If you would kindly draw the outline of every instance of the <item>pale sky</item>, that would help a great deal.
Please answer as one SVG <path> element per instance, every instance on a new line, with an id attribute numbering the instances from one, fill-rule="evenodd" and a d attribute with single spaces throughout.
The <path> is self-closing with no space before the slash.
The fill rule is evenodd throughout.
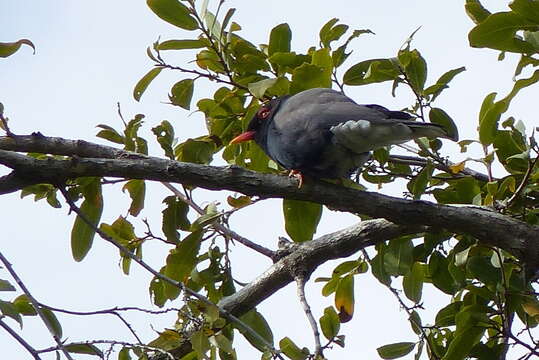
<path id="1" fill-rule="evenodd" d="M 0 60 L 0 97 L 14 133 L 23 134 L 39 131 L 45 135 L 107 143 L 95 137 L 97 124 L 103 123 L 121 129 L 115 103 L 120 102 L 126 119 L 138 113 L 146 114 L 145 135 L 152 140 L 149 129 L 165 118 L 173 124 L 180 141 L 204 134 L 203 116 L 164 104 L 170 86 L 186 75 L 165 72 L 153 83 L 137 104 L 132 96 L 133 86 L 152 66 L 145 49 L 157 39 L 192 39 L 196 34 L 180 30 L 160 20 L 147 7 L 145 1 L 1 0 L 0 5 L 1 42 L 29 38 L 36 46 L 36 56 L 26 47 L 10 58 Z M 318 31 L 325 22 L 334 17 L 356 29 L 370 28 L 377 35 L 363 35 L 349 46 L 354 52 L 342 69 L 369 58 L 394 56 L 405 39 L 419 26 L 413 45 L 421 51 L 429 66 L 428 85 L 447 70 L 465 66 L 468 70 L 457 77 L 436 103 L 455 119 L 462 139 L 475 138 L 479 107 L 485 95 L 494 90 L 503 96 L 510 90 L 516 57 L 508 55 L 504 62 L 498 62 L 496 51 L 469 48 L 466 35 L 473 25 L 464 12 L 463 1 L 412 0 L 408 1 L 249 1 L 227 0 L 224 6 L 237 8 L 234 20 L 243 27 L 241 35 L 256 44 L 266 43 L 272 26 L 288 21 L 293 31 L 293 50 L 302 51 L 318 43 Z M 69 238 L 74 216 L 67 216 L 67 208 L 53 209 L 44 202 L 35 203 L 30 197 L 20 201 L 19 193 L 2 196 L 0 248 L 35 296 L 48 305 L 75 310 L 88 311 L 120 306 L 152 307 L 147 288 L 150 276 L 133 264 L 131 276 L 124 276 L 118 264 L 118 251 L 97 237 L 87 259 L 80 263 L 72 261 Z M 377 346 L 400 341 L 416 341 L 403 312 L 390 292 L 368 275 L 356 277 L 356 312 L 352 321 L 341 328 L 346 337 L 346 349 L 327 352 L 330 358 L 354 358 L 375 359 Z M 288 286 L 257 308 L 272 325 L 276 343 L 286 335 L 299 345 L 313 348 L 312 334 L 296 297 L 294 286 Z M 278 236 L 285 235 L 279 200 L 259 204 L 232 217 L 233 230 L 274 250 Z M 69 341 L 108 339 L 135 341 L 121 323 L 112 317 L 59 317 Z M 348 88 L 346 93 L 361 103 L 377 103 L 398 110 L 412 103 L 412 93 L 400 87 L 395 98 L 390 95 L 390 83 Z M 237 246 L 233 249 L 234 272 L 238 280 L 247 282 L 270 266 L 270 262 Z M 145 341 L 153 340 L 156 331 L 173 324 L 174 315 L 148 319 L 146 314 L 131 313 L 126 316 Z M 121 185 L 107 187 L 102 221 L 110 223 L 128 208 L 128 196 L 121 192 Z M 509 112 L 530 127 L 537 126 L 536 114 L 530 105 L 538 92 L 532 87 L 517 97 Z M 155 230 L 160 230 L 161 200 L 167 192 L 160 184 L 152 184 L 149 188 L 145 211 L 134 223 L 147 216 Z M 50 346 L 54 343 L 40 321 L 25 318 L 23 335 L 36 349 Z M 357 221 L 352 215 L 326 211 L 316 237 L 342 228 Z M 0 331 L 0 350 L 4 359 L 31 359 L 30 355 L 4 332 Z M 311 282 L 306 291 L 317 320 L 334 299 L 320 297 L 321 284 Z M 156 268 L 161 267 L 167 250 L 157 243 L 147 243 L 144 248 L 145 259 Z M 425 323 L 433 323 L 433 316 L 447 297 L 436 293 L 425 298 Z M 240 359 L 258 358 L 258 353 L 238 337 L 236 348 Z M 195 99 L 212 95 L 216 85 L 198 81 L 195 86 Z M 445 144 L 443 152 L 455 161 L 464 159 L 454 144 Z M 194 53 L 171 54 L 170 58 L 187 67 Z M 198 201 L 223 200 L 224 194 L 199 192 Z M 504 9 L 503 2 L 491 0 L 482 2 L 491 11 Z M 319 269 L 312 277 L 329 276 L 336 262 Z M 155 141 L 150 148 L 152 155 L 163 156 Z M 405 188 L 394 187 L 385 191 L 400 196 Z M 0 299 L 11 300 L 11 293 L 0 293 Z M 166 307 L 181 307 L 179 300 Z M 9 276 L 0 270 L 0 280 Z M 218 1 L 210 1 L 211 10 Z M 52 353 L 43 359 L 54 359 Z"/>

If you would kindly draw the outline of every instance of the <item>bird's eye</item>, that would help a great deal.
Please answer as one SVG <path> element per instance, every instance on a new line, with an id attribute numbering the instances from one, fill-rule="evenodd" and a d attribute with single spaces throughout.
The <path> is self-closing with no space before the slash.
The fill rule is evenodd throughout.
<path id="1" fill-rule="evenodd" d="M 266 119 L 269 115 L 270 113 L 270 109 L 266 107 L 263 107 L 258 111 L 257 116 L 258 117 L 262 119 Z"/>

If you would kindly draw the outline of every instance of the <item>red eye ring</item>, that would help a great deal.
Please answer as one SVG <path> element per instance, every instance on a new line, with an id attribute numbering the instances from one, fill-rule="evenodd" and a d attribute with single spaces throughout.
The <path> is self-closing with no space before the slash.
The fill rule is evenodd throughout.
<path id="1" fill-rule="evenodd" d="M 258 111 L 257 116 L 262 119 L 266 119 L 269 115 L 270 113 L 270 109 L 265 107 L 263 107 Z"/>

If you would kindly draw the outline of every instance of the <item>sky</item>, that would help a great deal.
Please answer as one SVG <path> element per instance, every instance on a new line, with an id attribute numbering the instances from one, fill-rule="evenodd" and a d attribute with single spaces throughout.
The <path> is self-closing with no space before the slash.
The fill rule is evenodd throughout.
<path id="1" fill-rule="evenodd" d="M 97 124 L 106 124 L 121 129 L 121 122 L 115 110 L 119 101 L 126 119 L 138 113 L 146 114 L 144 134 L 151 138 L 149 129 L 165 119 L 174 124 L 179 141 L 204 134 L 203 116 L 165 104 L 170 85 L 186 76 L 176 73 L 162 73 L 137 103 L 132 96 L 133 85 L 153 66 L 145 51 L 156 39 L 183 39 L 193 35 L 166 23 L 155 16 L 142 0 L 97 0 L 90 2 L 62 0 L 1 0 L 0 5 L 0 41 L 6 42 L 28 37 L 36 46 L 36 54 L 24 47 L 14 56 L 0 60 L 0 97 L 13 132 L 24 135 L 38 130 L 45 135 L 107 143 L 95 137 Z M 270 2 L 229 0 L 223 6 L 237 8 L 234 20 L 244 28 L 240 34 L 255 44 L 267 43 L 270 29 L 283 22 L 289 23 L 293 32 L 292 48 L 303 51 L 318 43 L 318 31 L 323 24 L 334 17 L 356 29 L 371 29 L 377 35 L 364 35 L 352 43 L 353 54 L 343 68 L 365 59 L 392 56 L 415 29 L 421 27 L 413 42 L 430 64 L 427 83 L 432 83 L 447 70 L 466 65 L 467 71 L 457 77 L 436 103 L 456 120 L 462 139 L 475 138 L 479 107 L 485 95 L 495 90 L 502 96 L 510 90 L 516 57 L 510 56 L 498 63 L 496 51 L 469 48 L 466 35 L 473 25 L 464 12 L 463 2 L 418 0 L 405 1 L 294 1 L 274 0 Z M 134 266 L 129 277 L 120 272 L 117 250 L 98 238 L 88 256 L 79 264 L 72 260 L 69 244 L 70 229 L 74 220 L 65 207 L 57 210 L 28 197 L 21 200 L 19 194 L 2 195 L 0 250 L 12 263 L 35 297 L 51 306 L 86 311 L 121 306 L 152 307 L 146 286 L 151 276 Z M 366 359 L 376 359 L 376 347 L 392 342 L 415 341 L 405 315 L 389 291 L 367 276 L 356 277 L 356 313 L 353 320 L 342 327 L 347 345 L 344 350 L 335 349 L 327 354 L 332 358 L 360 356 Z M 288 286 L 263 303 L 259 309 L 273 328 L 276 341 L 287 335 L 301 346 L 313 347 L 312 335 L 295 294 L 295 286 Z M 270 200 L 258 204 L 234 216 L 231 221 L 234 231 L 274 250 L 278 236 L 285 235 L 280 201 Z M 124 327 L 110 316 L 84 317 L 60 316 L 64 332 L 70 341 L 112 338 L 134 341 Z M 412 103 L 412 94 L 401 87 L 392 98 L 389 84 L 377 84 L 364 87 L 347 87 L 347 94 L 362 103 L 378 103 L 398 110 Z M 232 253 L 236 279 L 247 282 L 270 266 L 270 262 L 236 245 Z M 144 341 L 151 340 L 159 330 L 172 325 L 174 317 L 171 313 L 149 320 L 147 314 L 129 313 L 128 318 Z M 105 210 L 102 221 L 110 223 L 130 205 L 127 196 L 118 184 L 105 189 Z M 160 184 L 151 184 L 141 218 L 147 217 L 155 229 L 160 229 L 161 199 L 168 194 Z M 514 101 L 509 112 L 530 127 L 538 122 L 530 104 L 536 90 L 526 88 Z M 356 216 L 326 210 L 316 237 L 357 222 Z M 52 346 L 52 340 L 39 320 L 26 320 L 22 333 L 37 348 Z M 24 360 L 32 358 L 4 332 L 0 332 L 2 357 Z M 333 299 L 320 296 L 321 284 L 310 282 L 307 293 L 317 319 Z M 145 260 L 159 269 L 167 252 L 160 244 L 145 244 Z M 425 302 L 425 319 L 432 320 L 438 306 L 448 299 L 444 296 L 431 291 Z M 196 83 L 195 98 L 211 96 L 216 84 Z M 240 358 L 257 358 L 257 352 L 240 339 L 237 349 Z M 444 144 L 444 150 L 454 162 L 463 159 L 455 144 Z M 223 194 L 200 191 L 197 198 L 201 203 L 224 198 Z M 504 2 L 491 0 L 482 3 L 492 11 L 505 9 Z M 328 276 L 336 262 L 320 268 L 312 277 Z M 170 56 L 180 64 L 188 64 L 194 54 Z M 162 156 L 157 145 L 150 146 L 151 155 Z M 403 188 L 384 189 L 395 195 L 402 195 Z M 215 8 L 217 1 L 210 0 L 210 9 Z M 181 307 L 177 300 L 168 307 Z M 8 276 L 0 270 L 0 279 Z"/>

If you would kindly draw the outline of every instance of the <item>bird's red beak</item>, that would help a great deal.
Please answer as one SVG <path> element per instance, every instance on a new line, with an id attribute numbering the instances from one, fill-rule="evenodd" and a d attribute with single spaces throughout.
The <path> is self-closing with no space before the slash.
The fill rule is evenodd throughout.
<path id="1" fill-rule="evenodd" d="M 256 132 L 254 131 L 247 131 L 243 133 L 242 133 L 234 138 L 230 141 L 230 144 L 236 144 L 242 142 L 253 140 Z"/>

